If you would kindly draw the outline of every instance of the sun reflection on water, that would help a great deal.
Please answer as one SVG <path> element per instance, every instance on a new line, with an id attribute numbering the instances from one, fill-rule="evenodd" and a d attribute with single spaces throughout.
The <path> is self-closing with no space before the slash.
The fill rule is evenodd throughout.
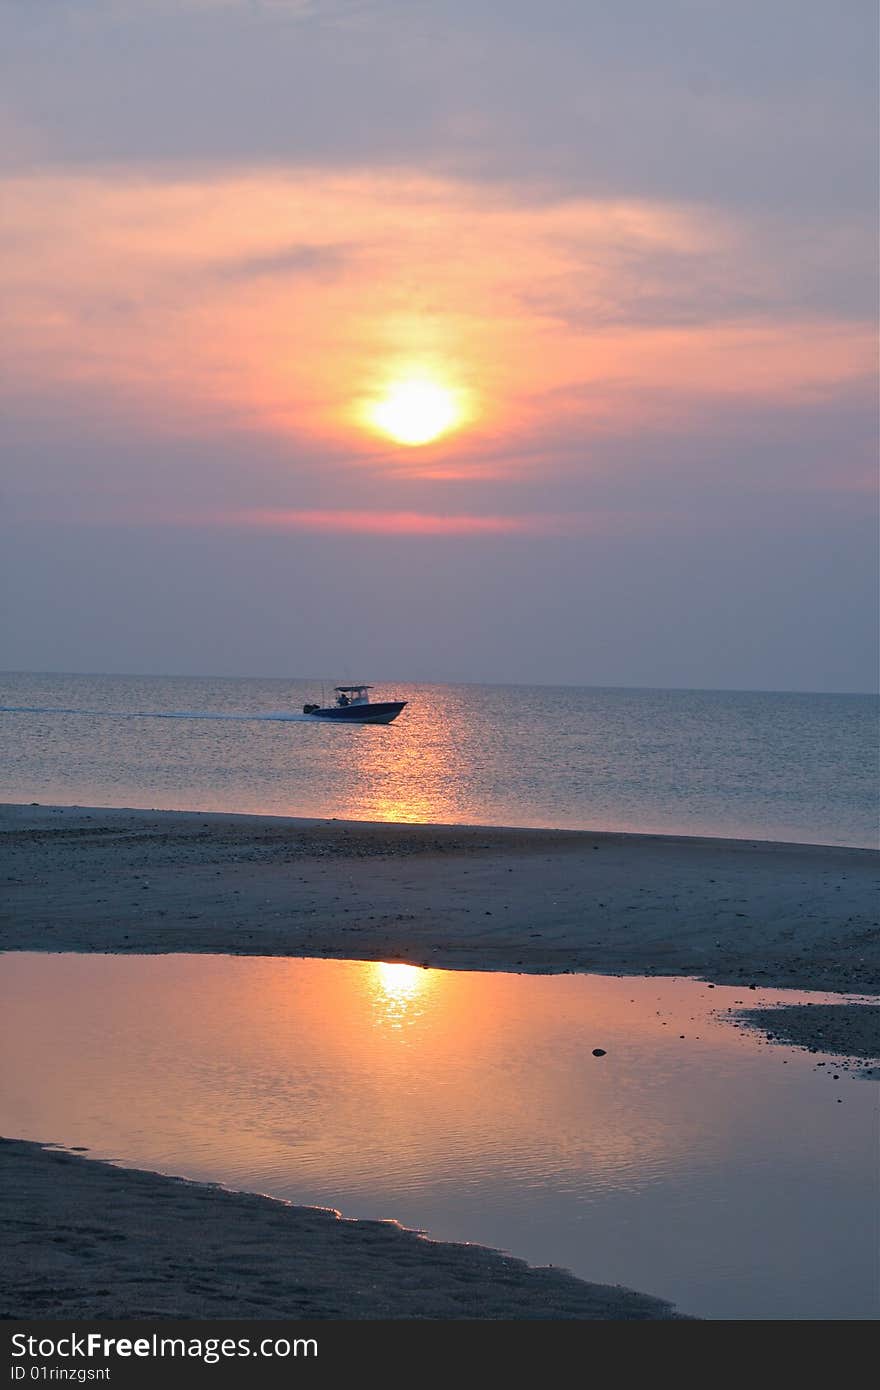
<path id="1" fill-rule="evenodd" d="M 875 1259 L 864 1215 L 875 1191 L 874 1110 L 863 1080 L 835 1081 L 806 1054 L 768 1048 L 761 1037 L 732 1028 L 724 1013 L 744 1001 L 741 988 L 709 988 L 695 981 L 582 975 L 535 976 L 422 968 L 404 963 L 194 955 L 124 957 L 20 952 L 7 957 L 0 983 L 0 1020 L 17 1053 L 0 1089 L 0 1122 L 4 1133 L 89 1147 L 93 1156 L 345 1211 L 345 1216 L 394 1217 L 444 1240 L 471 1240 L 510 1249 L 537 1264 L 558 1263 L 581 1275 L 676 1294 L 681 1307 L 715 1316 L 805 1315 L 872 1316 Z M 748 1002 L 777 1002 L 780 991 L 757 991 Z M 782 992 L 790 1002 L 815 1002 L 816 996 Z"/>
<path id="2" fill-rule="evenodd" d="M 453 704 L 452 709 L 442 709 L 418 691 L 406 691 L 410 703 L 398 722 L 387 730 L 367 730 L 371 737 L 353 739 L 346 749 L 348 774 L 355 780 L 347 813 L 356 818 L 394 822 L 467 822 L 470 810 L 461 792 L 469 772 L 462 760 L 457 730 L 462 712 Z"/>
<path id="3" fill-rule="evenodd" d="M 369 966 L 368 988 L 374 1008 L 374 1015 L 381 1024 L 397 1029 L 416 1022 L 424 1012 L 428 996 L 433 990 L 438 972 L 403 963 L 378 962 Z"/>

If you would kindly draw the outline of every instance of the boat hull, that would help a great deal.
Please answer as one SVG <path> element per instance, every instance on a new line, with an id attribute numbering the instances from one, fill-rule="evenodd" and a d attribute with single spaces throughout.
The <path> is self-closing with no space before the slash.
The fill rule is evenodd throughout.
<path id="1" fill-rule="evenodd" d="M 310 713 L 310 718 L 349 723 L 367 724 L 388 724 L 397 717 L 408 701 L 388 701 L 357 705 L 337 706 L 315 710 Z"/>

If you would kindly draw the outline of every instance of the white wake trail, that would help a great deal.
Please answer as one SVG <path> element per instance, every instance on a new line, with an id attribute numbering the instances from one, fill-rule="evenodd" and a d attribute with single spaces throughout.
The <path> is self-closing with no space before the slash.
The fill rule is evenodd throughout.
<path id="1" fill-rule="evenodd" d="M 50 707 L 0 706 L 0 713 L 46 714 L 53 715 L 69 715 L 124 719 L 142 718 L 252 722 L 300 722 L 316 724 L 322 722 L 302 713 L 275 712 L 259 713 L 228 713 L 208 711 L 177 711 L 167 712 L 145 711 L 115 711 Z"/>

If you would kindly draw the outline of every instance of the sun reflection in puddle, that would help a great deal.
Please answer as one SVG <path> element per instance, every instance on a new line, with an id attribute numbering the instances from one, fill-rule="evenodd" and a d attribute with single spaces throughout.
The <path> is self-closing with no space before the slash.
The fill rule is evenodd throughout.
<path id="1" fill-rule="evenodd" d="M 442 1240 L 470 1240 L 511 1251 L 535 1264 L 558 1264 L 583 1277 L 658 1292 L 689 1313 L 726 1318 L 873 1316 L 876 1309 L 876 1241 L 863 1213 L 876 1205 L 876 1103 L 866 1082 L 817 1065 L 816 1058 L 732 1027 L 727 1009 L 765 1003 L 819 1003 L 823 996 L 705 985 L 691 980 L 575 975 L 541 976 L 431 969 L 392 960 L 381 962 L 192 955 L 141 957 L 8 953 L 0 982 L 0 1029 L 16 1062 L 0 1078 L 0 1129 L 7 1134 L 88 1147 L 92 1155 L 374 1219 L 392 1217 Z"/>
<path id="2" fill-rule="evenodd" d="M 396 1029 L 412 1024 L 422 1016 L 428 996 L 436 982 L 436 972 L 425 970 L 420 967 L 402 963 L 379 962 L 369 967 L 368 987 L 374 1008 L 374 1015 L 381 1024 Z"/>

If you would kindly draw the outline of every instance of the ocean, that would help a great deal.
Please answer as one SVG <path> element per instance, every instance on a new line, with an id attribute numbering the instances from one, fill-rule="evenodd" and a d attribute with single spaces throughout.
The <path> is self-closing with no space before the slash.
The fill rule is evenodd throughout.
<path id="1" fill-rule="evenodd" d="M 710 836 L 873 847 L 878 844 L 878 698 L 868 695 L 706 691 L 554 686 L 393 684 L 375 689 L 375 698 L 404 698 L 410 703 L 390 727 L 329 725 L 301 717 L 302 703 L 321 697 L 321 680 L 6 673 L 0 676 L 0 801 L 202 810 L 350 819 L 508 825 Z"/>

